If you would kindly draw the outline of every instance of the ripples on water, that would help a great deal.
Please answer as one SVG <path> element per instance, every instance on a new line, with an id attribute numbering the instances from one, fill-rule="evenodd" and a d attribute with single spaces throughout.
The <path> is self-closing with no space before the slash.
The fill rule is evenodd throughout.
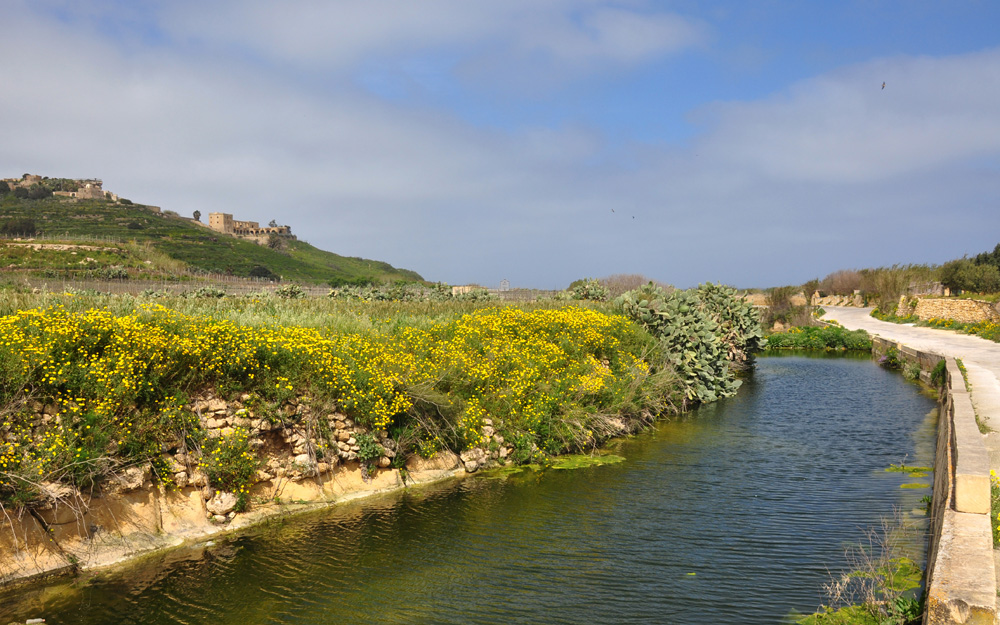
<path id="1" fill-rule="evenodd" d="M 737 397 L 704 408 L 619 445 L 624 463 L 569 471 L 525 472 L 506 479 L 472 478 L 399 493 L 293 519 L 208 548 L 185 550 L 89 582 L 20 591 L 20 598 L 0 597 L 0 622 L 44 615 L 50 623 L 182 624 L 491 623 L 779 623 L 791 609 L 809 613 L 822 602 L 821 587 L 829 573 L 843 565 L 843 545 L 859 541 L 865 528 L 897 507 L 909 512 L 930 489 L 901 490 L 899 484 L 916 480 L 883 470 L 892 463 L 930 464 L 933 452 L 934 403 L 914 387 L 865 359 L 782 357 L 764 359 Z"/>

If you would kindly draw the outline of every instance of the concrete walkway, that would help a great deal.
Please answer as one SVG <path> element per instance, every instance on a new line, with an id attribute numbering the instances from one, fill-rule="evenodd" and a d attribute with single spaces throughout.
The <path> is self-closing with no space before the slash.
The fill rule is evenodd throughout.
<path id="1" fill-rule="evenodd" d="M 974 409 L 980 422 L 993 430 L 983 437 L 990 456 L 990 467 L 1000 475 L 1000 344 L 977 337 L 946 330 L 897 324 L 880 321 L 870 316 L 871 308 L 825 307 L 826 312 L 824 319 L 836 320 L 848 329 L 863 329 L 872 334 L 907 345 L 912 348 L 962 360 L 967 370 L 971 390 L 970 394 Z M 1000 550 L 994 550 L 994 557 L 1000 581 Z"/>

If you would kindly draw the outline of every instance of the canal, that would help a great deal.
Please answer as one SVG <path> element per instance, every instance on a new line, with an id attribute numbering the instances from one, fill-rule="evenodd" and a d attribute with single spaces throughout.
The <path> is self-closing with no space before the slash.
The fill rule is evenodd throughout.
<path id="1" fill-rule="evenodd" d="M 181 549 L 112 573 L 0 592 L 0 623 L 44 616 L 48 623 L 119 624 L 547 623 L 780 623 L 793 611 L 811 612 L 825 600 L 821 589 L 829 574 L 845 567 L 844 547 L 861 541 L 866 528 L 897 511 L 913 528 L 909 555 L 922 563 L 926 522 L 921 498 L 930 493 L 931 476 L 916 479 L 884 470 L 892 464 L 929 465 L 933 462 L 936 403 L 915 385 L 863 358 L 786 356 L 762 358 L 737 397 L 706 406 L 611 447 L 623 462 L 571 470 L 523 471 L 507 475 L 480 475 L 378 497 L 274 523 L 207 547 Z"/>

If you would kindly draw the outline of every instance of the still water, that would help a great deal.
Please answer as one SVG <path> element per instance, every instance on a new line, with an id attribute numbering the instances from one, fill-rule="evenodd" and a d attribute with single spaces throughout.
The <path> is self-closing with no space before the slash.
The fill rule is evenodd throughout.
<path id="1" fill-rule="evenodd" d="M 931 465 L 936 407 L 916 386 L 864 359 L 789 356 L 763 358 L 737 397 L 706 407 L 620 444 L 613 450 L 627 459 L 618 464 L 564 471 L 524 472 L 506 477 L 476 476 L 354 503 L 275 524 L 207 548 L 185 549 L 112 574 L 0 594 L 0 622 L 45 616 L 48 623 L 183 624 L 488 623 L 780 623 L 792 611 L 811 612 L 823 601 L 822 582 L 844 565 L 843 546 L 860 541 L 864 530 L 897 508 L 915 519 L 930 488 L 899 488 L 904 483 L 932 481 L 883 471 L 891 464 Z"/>

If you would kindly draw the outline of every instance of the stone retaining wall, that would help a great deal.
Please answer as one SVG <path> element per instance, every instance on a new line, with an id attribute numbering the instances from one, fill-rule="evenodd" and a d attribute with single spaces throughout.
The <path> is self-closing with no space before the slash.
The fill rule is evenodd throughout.
<path id="1" fill-rule="evenodd" d="M 989 302 L 976 300 L 960 299 L 918 298 L 914 313 L 920 320 L 928 320 L 933 318 L 942 319 L 951 319 L 964 323 L 977 323 L 985 321 L 1000 321 L 1000 316 L 995 305 Z"/>
<path id="2" fill-rule="evenodd" d="M 975 413 L 961 373 L 954 359 L 948 358 L 946 362 L 946 383 L 941 393 L 929 546 L 927 563 L 925 625 L 985 625 L 995 623 L 998 616 L 990 511 L 990 469 L 988 453 L 977 425 Z M 929 381 L 929 372 L 944 358 L 940 355 L 916 350 L 880 337 L 873 337 L 873 355 L 881 355 L 894 347 L 902 361 L 920 364 L 922 380 Z"/>
<path id="3" fill-rule="evenodd" d="M 837 295 L 821 296 L 814 294 L 811 299 L 811 305 L 816 306 L 832 306 L 863 307 L 865 304 L 864 299 L 861 294 L 845 295 Z"/>

